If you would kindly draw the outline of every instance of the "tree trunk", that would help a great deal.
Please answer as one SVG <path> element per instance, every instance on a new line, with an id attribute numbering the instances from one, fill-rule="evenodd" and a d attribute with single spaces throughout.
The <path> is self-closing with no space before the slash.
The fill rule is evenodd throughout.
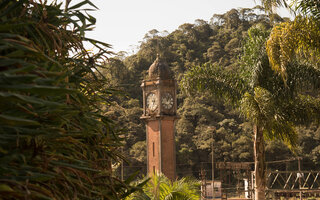
<path id="1" fill-rule="evenodd" d="M 254 187 L 255 191 L 255 200 L 265 200 L 266 177 L 265 154 L 265 150 L 263 134 L 262 128 L 257 125 L 254 125 L 253 129 L 254 133 L 254 146 L 255 176 L 255 183 Z"/>

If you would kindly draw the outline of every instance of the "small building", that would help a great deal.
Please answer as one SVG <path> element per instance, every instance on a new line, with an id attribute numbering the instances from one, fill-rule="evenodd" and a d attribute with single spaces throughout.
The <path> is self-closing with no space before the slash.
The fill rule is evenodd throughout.
<path id="1" fill-rule="evenodd" d="M 215 180 L 214 183 L 214 198 L 213 195 L 213 191 L 212 189 L 213 181 L 208 181 L 210 180 L 206 181 L 204 182 L 206 183 L 201 184 L 201 192 L 202 200 L 217 199 L 221 199 L 222 194 L 221 190 L 221 186 L 222 184 L 220 180 Z"/>

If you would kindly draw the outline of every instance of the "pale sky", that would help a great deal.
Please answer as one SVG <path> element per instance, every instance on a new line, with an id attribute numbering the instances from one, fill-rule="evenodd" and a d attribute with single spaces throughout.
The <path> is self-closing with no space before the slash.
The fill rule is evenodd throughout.
<path id="1" fill-rule="evenodd" d="M 129 52 L 142 41 L 145 34 L 152 29 L 156 29 L 161 32 L 165 30 L 171 32 L 178 28 L 181 24 L 188 23 L 193 23 L 197 19 L 202 19 L 206 21 L 209 21 L 213 14 L 221 14 L 233 8 L 253 8 L 256 4 L 254 0 L 90 0 L 100 9 L 97 11 L 89 13 L 95 17 L 96 17 L 97 21 L 96 27 L 94 31 L 89 32 L 87 36 L 107 43 L 111 44 L 114 52 L 123 51 Z M 281 17 L 290 15 L 283 8 L 280 12 Z M 257 0 L 255 1 L 258 3 L 261 1 Z"/>

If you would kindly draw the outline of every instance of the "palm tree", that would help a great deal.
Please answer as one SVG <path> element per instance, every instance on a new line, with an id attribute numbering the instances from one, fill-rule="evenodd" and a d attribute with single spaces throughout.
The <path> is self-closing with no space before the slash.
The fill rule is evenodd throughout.
<path id="1" fill-rule="evenodd" d="M 317 90 L 320 85 L 319 62 L 320 64 L 320 4 L 318 0 L 295 0 L 291 3 L 296 7 L 291 6 L 295 12 L 299 14 L 299 15 L 295 17 L 294 21 L 284 22 L 277 25 L 272 29 L 271 33 L 266 45 L 267 54 L 270 62 L 271 68 L 281 75 L 286 85 L 289 82 L 294 83 L 299 86 L 296 88 L 302 92 L 305 90 Z M 285 0 L 261 0 L 262 3 L 268 11 L 272 12 L 274 8 L 284 5 L 288 7 Z M 318 108 L 315 105 L 314 109 L 309 116 L 310 117 L 319 121 L 319 115 L 316 113 Z M 319 100 L 305 94 L 303 97 L 307 101 L 317 102 Z M 309 123 L 311 119 L 307 119 L 304 123 Z"/>
<path id="2" fill-rule="evenodd" d="M 272 30 L 267 43 L 267 52 L 272 68 L 279 73 L 286 79 L 287 68 L 296 66 L 288 65 L 292 62 L 306 62 L 314 67 L 319 69 L 320 57 L 320 2 L 317 0 L 294 0 L 288 5 L 286 0 L 261 0 L 261 2 L 267 11 L 271 13 L 278 7 L 285 6 L 297 15 L 293 21 L 284 22 L 277 25 Z"/>
<path id="3" fill-rule="evenodd" d="M 197 181 L 189 177 L 185 177 L 179 180 L 172 181 L 166 177 L 162 174 L 155 174 L 151 176 L 149 181 L 143 188 L 143 190 L 132 195 L 126 199 L 143 200 L 200 200 L 200 185 L 199 181 Z"/>
<path id="4" fill-rule="evenodd" d="M 182 82 L 182 89 L 189 94 L 193 94 L 197 92 L 208 91 L 218 98 L 226 100 L 239 109 L 242 114 L 253 124 L 254 140 L 255 181 L 255 200 L 261 200 L 265 199 L 266 176 L 264 150 L 264 138 L 273 139 L 279 139 L 288 144 L 291 148 L 295 148 L 297 136 L 294 125 L 304 124 L 308 122 L 317 115 L 315 110 L 319 108 L 316 99 L 297 93 L 298 85 L 294 82 L 285 82 L 280 75 L 273 73 L 266 52 L 265 43 L 270 33 L 260 26 L 249 29 L 248 34 L 248 38 L 244 46 L 244 53 L 242 57 L 239 69 L 234 71 L 226 71 L 217 66 L 208 65 L 196 66 L 187 71 Z M 292 80 L 293 73 L 287 78 Z"/>
<path id="5" fill-rule="evenodd" d="M 273 69 L 282 75 L 285 80 L 288 72 L 289 74 L 290 70 L 287 68 L 292 68 L 300 65 L 289 65 L 294 62 L 299 63 L 307 63 L 314 68 L 319 69 L 320 65 L 320 5 L 318 0 L 318 9 L 316 10 L 313 9 L 309 10 L 305 4 L 301 3 L 299 4 L 298 8 L 300 8 L 300 14 L 306 14 L 296 16 L 294 20 L 289 22 L 284 22 L 279 24 L 274 27 L 267 42 L 267 51 L 270 62 Z M 290 69 L 293 71 L 297 71 L 294 69 Z"/>

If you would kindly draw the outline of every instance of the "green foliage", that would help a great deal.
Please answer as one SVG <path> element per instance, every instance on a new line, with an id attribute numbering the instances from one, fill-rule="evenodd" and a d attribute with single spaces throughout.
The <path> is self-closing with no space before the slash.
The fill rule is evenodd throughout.
<path id="1" fill-rule="evenodd" d="M 320 55 L 319 49 L 320 43 L 320 22 L 311 17 L 310 18 L 298 16 L 293 22 L 288 22 L 282 23 L 277 26 L 273 28 L 269 39 L 267 43 L 267 50 L 269 59 L 275 71 L 281 73 L 285 80 L 287 75 L 287 69 L 293 61 L 306 61 L 314 66 L 314 67 L 319 68 L 318 63 L 319 63 Z"/>
<path id="2" fill-rule="evenodd" d="M 169 180 L 168 178 L 161 174 L 158 175 L 154 174 L 149 181 L 143 188 L 143 190 L 132 195 L 126 199 L 145 200 L 198 200 L 200 197 L 200 185 L 199 181 L 197 181 L 189 177 L 185 177 L 181 179 L 174 181 Z"/>
<path id="3" fill-rule="evenodd" d="M 243 54 L 245 58 L 241 71 L 245 76 L 229 74 L 225 70 L 221 70 L 219 67 L 205 66 L 199 66 L 193 67 L 185 73 L 185 77 L 182 82 L 183 89 L 187 92 L 200 92 L 207 91 L 220 98 L 229 100 L 238 107 L 240 111 L 247 119 L 253 123 L 254 129 L 255 179 L 255 199 L 264 199 L 266 186 L 265 159 L 265 149 L 263 135 L 267 138 L 273 140 L 281 140 L 286 143 L 291 147 L 297 145 L 297 134 L 293 126 L 296 121 L 296 117 L 304 117 L 299 113 L 290 113 L 294 115 L 287 115 L 287 111 L 282 108 L 295 107 L 295 102 L 290 100 L 296 98 L 297 92 L 293 89 L 294 84 L 287 85 L 285 80 L 280 78 L 278 74 L 270 73 L 271 70 L 266 53 L 265 44 L 267 34 L 265 30 L 260 27 L 250 28 Z M 230 149 L 228 145 L 224 145 L 222 148 Z M 311 105 L 306 108 L 315 108 Z M 241 70 L 234 70 L 233 72 L 238 72 Z M 309 113 L 302 113 L 308 116 Z M 315 111 L 319 110 L 316 107 Z M 296 109 L 291 110 L 296 111 Z"/>
<path id="4" fill-rule="evenodd" d="M 291 9 L 297 14 L 294 20 L 281 23 L 274 27 L 267 43 L 267 51 L 270 63 L 275 71 L 282 75 L 283 79 L 287 82 L 287 75 L 298 70 L 295 69 L 288 69 L 296 66 L 308 64 L 317 69 L 319 69 L 319 60 L 320 56 L 319 47 L 320 35 L 319 28 L 320 6 L 319 1 L 313 0 L 293 0 L 290 5 Z M 263 0 L 262 3 L 267 8 L 270 4 L 274 9 L 282 4 L 286 5 L 286 0 L 281 0 L 278 4 L 273 4 L 274 0 Z M 303 82 L 300 80 L 295 80 L 295 82 Z M 312 73 L 311 73 L 306 76 L 312 76 Z M 291 64 L 295 62 L 295 66 Z"/>
<path id="5" fill-rule="evenodd" d="M 293 118 L 290 122 L 282 112 L 281 108 L 278 108 L 279 104 L 276 104 L 276 100 L 270 92 L 260 87 L 256 87 L 253 96 L 248 93 L 245 94 L 241 105 L 241 109 L 244 113 L 247 119 L 252 119 L 253 123 L 258 125 L 264 127 L 265 137 L 271 140 L 275 140 L 280 139 L 291 147 L 292 146 L 296 146 L 297 142 L 297 134 L 294 128 L 294 123 L 292 122 Z"/>
<path id="6" fill-rule="evenodd" d="M 314 17 L 315 18 L 319 20 L 320 18 L 320 5 L 319 1 L 315 0 L 301 0 L 296 3 L 298 4 L 296 8 L 296 9 L 305 15 L 309 15 Z"/>
<path id="7" fill-rule="evenodd" d="M 242 68 L 240 68 L 240 75 L 231 74 L 227 71 L 219 67 L 207 65 L 201 66 L 195 66 L 185 73 L 185 77 L 182 82 L 183 89 L 189 93 L 196 92 L 207 91 L 220 98 L 229 100 L 239 107 L 241 112 L 246 118 L 255 124 L 263 128 L 265 137 L 272 140 L 279 139 L 291 146 L 297 145 L 297 135 L 293 126 L 303 124 L 307 124 L 318 117 L 313 114 L 317 112 L 319 103 L 311 103 L 316 100 L 307 95 L 297 96 L 296 86 L 296 82 L 292 81 L 288 84 L 278 75 L 273 73 L 269 65 L 264 44 L 267 38 L 268 33 L 263 26 L 256 26 L 248 30 L 248 38 L 244 46 L 244 55 L 242 58 Z M 294 79 L 291 73 L 289 80 Z"/>
<path id="8" fill-rule="evenodd" d="M 177 164 L 177 173 L 180 177 L 187 175 L 198 176 L 197 172 L 200 172 L 202 163 L 207 163 L 210 158 L 212 142 L 214 143 L 215 157 L 216 161 L 220 162 L 243 161 L 252 161 L 252 147 L 251 135 L 246 133 L 242 127 L 245 126 L 239 118 L 238 114 L 233 113 L 228 109 L 223 106 L 219 102 L 214 100 L 209 94 L 192 98 L 189 97 L 185 98 L 184 103 L 178 110 L 178 114 L 180 118 L 177 122 L 176 126 Z M 248 142 L 239 148 L 238 144 L 243 140 Z"/>
<path id="9" fill-rule="evenodd" d="M 117 131 L 122 133 L 121 137 L 124 139 L 123 144 L 123 154 L 129 156 L 126 156 L 124 165 L 125 169 L 124 171 L 125 177 L 139 170 L 142 172 L 146 171 L 146 142 L 145 127 L 144 123 L 140 119 L 142 113 L 142 109 L 140 104 L 137 99 L 130 99 L 123 97 L 119 99 L 115 99 L 109 106 L 105 108 L 104 112 L 105 116 L 109 117 L 114 120 L 114 126 Z M 116 171 L 119 173 L 119 168 Z M 120 167 L 119 164 L 117 167 Z"/>
<path id="10" fill-rule="evenodd" d="M 112 175 L 111 160 L 118 160 L 119 153 L 116 148 L 120 145 L 112 120 L 102 115 L 101 103 L 113 95 L 112 90 L 106 90 L 102 87 L 106 79 L 97 75 L 104 59 L 108 53 L 105 49 L 108 45 L 85 37 L 85 32 L 92 29 L 95 23 L 95 19 L 80 8 L 85 5 L 94 6 L 91 2 L 87 0 L 63 10 L 62 5 L 54 2 L 50 5 L 35 1 L 22 0 L 16 1 L 1 0 L 0 5 L 0 64 L 0 135 L 1 139 L 0 154 L 0 196 L 7 199 L 120 199 L 130 194 L 135 189 L 129 186 L 129 181 L 123 182 Z M 90 42 L 98 48 L 99 53 L 92 55 L 85 51 L 83 44 L 84 40 Z"/>
<path id="11" fill-rule="evenodd" d="M 236 108 L 240 105 L 242 97 L 247 91 L 254 100 L 255 87 L 259 86 L 260 94 L 259 101 L 267 103 L 267 94 L 271 93 L 274 97 L 270 103 L 265 105 L 264 110 L 269 107 L 273 110 L 263 112 L 274 124 L 276 120 L 272 114 L 280 112 L 285 118 L 278 118 L 277 123 L 291 115 L 294 120 L 294 124 L 310 123 L 316 115 L 317 101 L 306 93 L 302 96 L 297 97 L 295 91 L 301 91 L 306 88 L 312 88 L 313 83 L 317 83 L 318 77 L 313 67 L 309 65 L 297 65 L 289 69 L 294 69 L 285 84 L 281 76 L 273 76 L 274 72 L 268 65 L 269 61 L 265 52 L 265 42 L 269 35 L 272 24 L 270 18 L 261 12 L 263 8 L 257 7 L 251 9 L 247 8 L 232 10 L 223 14 L 213 15 L 210 21 L 197 20 L 193 23 L 183 24 L 170 34 L 165 31 L 150 30 L 142 41 L 138 53 L 123 58 L 123 51 L 118 57 L 112 58 L 106 67 L 112 69 L 104 71 L 110 85 L 125 90 L 126 97 L 113 98 L 113 104 L 106 109 L 106 113 L 116 121 L 116 126 L 126 130 L 124 154 L 132 156 L 125 165 L 125 174 L 130 171 L 141 170 L 146 172 L 146 161 L 145 152 L 141 150 L 145 144 L 145 128 L 143 123 L 139 118 L 142 113 L 142 95 L 140 84 L 150 66 L 154 60 L 157 52 L 167 61 L 179 83 L 183 81 L 183 75 L 187 69 L 190 74 L 200 70 L 204 73 L 194 78 L 203 81 L 208 77 L 208 83 L 217 83 L 220 87 L 216 87 L 216 91 L 222 91 L 212 95 L 208 92 L 191 97 L 185 95 L 182 91 L 178 91 L 178 114 L 180 118 L 176 124 L 177 175 L 181 177 L 190 175 L 198 178 L 202 162 L 207 162 L 211 157 L 212 134 L 214 135 L 215 157 L 217 162 L 230 161 L 253 161 L 252 125 L 245 121 Z M 293 156 L 287 147 L 277 149 L 277 142 L 267 141 L 267 160 L 287 159 L 285 156 Z M 274 108 L 280 103 L 274 99 L 287 97 L 291 98 L 290 102 L 281 104 L 283 107 L 280 111 Z M 309 83 L 303 80 L 303 85 L 292 80 L 303 77 L 309 77 Z M 285 21 L 278 16 L 273 16 L 274 23 Z M 298 149 L 297 153 L 310 161 L 308 156 Z M 209 84 L 198 86 L 210 90 Z M 303 139 L 298 137 L 299 145 Z M 312 105 L 314 109 L 305 109 L 311 106 Z M 270 139 L 274 137 L 270 131 Z M 187 93 L 193 93 L 189 89 Z M 229 93 L 223 93 L 226 89 Z M 196 86 L 195 82 L 190 84 Z M 204 168 L 209 167 L 204 164 Z"/>
<path id="12" fill-rule="evenodd" d="M 266 11 L 271 14 L 274 14 L 277 8 L 285 6 L 287 8 L 296 13 L 301 14 L 305 16 L 311 16 L 316 18 L 319 19 L 320 15 L 320 6 L 319 1 L 315 0 L 290 0 L 292 1 L 284 0 L 260 0 L 261 3 Z"/>
<path id="13" fill-rule="evenodd" d="M 261 4 L 263 5 L 265 10 L 270 13 L 273 13 L 275 9 L 275 8 L 284 6 L 288 7 L 286 0 L 260 0 Z"/>
<path id="14" fill-rule="evenodd" d="M 192 68 L 185 73 L 184 77 L 181 82 L 182 88 L 185 92 L 191 94 L 199 91 L 201 92 L 209 90 L 213 94 L 219 98 L 226 99 L 235 104 L 240 100 L 242 96 L 244 91 L 246 91 L 246 86 L 243 81 L 239 76 L 239 75 L 229 71 L 224 70 L 220 67 L 207 64 L 200 66 L 196 66 Z"/>

